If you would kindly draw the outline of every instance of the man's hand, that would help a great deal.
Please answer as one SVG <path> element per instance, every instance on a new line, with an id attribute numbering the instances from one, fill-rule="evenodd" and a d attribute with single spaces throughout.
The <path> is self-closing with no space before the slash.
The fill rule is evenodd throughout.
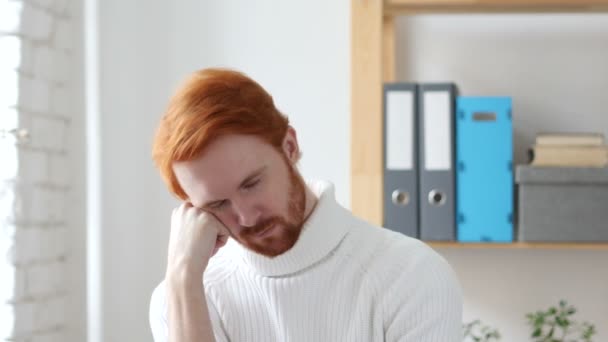
<path id="1" fill-rule="evenodd" d="M 219 249 L 225 245 L 229 236 L 227 228 L 215 217 L 211 214 L 193 206 L 189 203 L 185 203 L 173 210 L 171 221 L 171 230 L 168 251 L 167 276 L 171 278 L 188 276 L 191 279 L 197 279 L 200 281 L 209 260 Z"/>
<path id="2" fill-rule="evenodd" d="M 177 342 L 203 341 L 207 342 L 215 340 L 205 295 L 202 276 L 208 264 L 209 259 L 226 243 L 229 233 L 227 229 L 217 218 L 203 210 L 194 207 L 188 202 L 173 210 L 171 221 L 171 228 L 165 284 L 167 289 L 168 319 L 170 323 L 168 327 L 168 336 L 170 341 Z"/>

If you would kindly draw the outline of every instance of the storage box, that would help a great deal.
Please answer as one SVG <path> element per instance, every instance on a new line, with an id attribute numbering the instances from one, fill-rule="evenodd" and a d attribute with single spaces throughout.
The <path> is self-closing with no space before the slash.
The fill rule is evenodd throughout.
<path id="1" fill-rule="evenodd" d="M 533 167 L 525 165 L 521 165 L 516 168 L 516 182 L 518 186 L 518 237 L 520 241 L 534 241 L 585 242 L 608 241 L 608 168 L 575 168 Z"/>

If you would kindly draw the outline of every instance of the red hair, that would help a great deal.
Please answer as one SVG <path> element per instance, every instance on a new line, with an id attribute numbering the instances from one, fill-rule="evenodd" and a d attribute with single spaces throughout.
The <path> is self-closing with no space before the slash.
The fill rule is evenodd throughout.
<path id="1" fill-rule="evenodd" d="M 181 199 L 186 200 L 187 196 L 177 180 L 172 167 L 174 162 L 191 160 L 199 156 L 213 140 L 223 135 L 234 134 L 254 135 L 280 149 L 289 125 L 288 119 L 275 107 L 272 97 L 256 82 L 242 73 L 224 69 L 203 69 L 192 74 L 172 97 L 158 128 L 153 145 L 152 155 L 163 179 L 171 192 Z"/>

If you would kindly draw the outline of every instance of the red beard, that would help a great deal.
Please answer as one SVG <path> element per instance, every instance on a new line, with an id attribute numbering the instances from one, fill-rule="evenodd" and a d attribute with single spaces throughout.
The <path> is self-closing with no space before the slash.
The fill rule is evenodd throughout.
<path id="1" fill-rule="evenodd" d="M 291 164 L 285 159 L 288 168 L 290 185 L 288 203 L 288 217 L 274 216 L 264 220 L 254 226 L 241 231 L 238 235 L 233 237 L 251 251 L 270 257 L 275 257 L 284 253 L 293 247 L 299 238 L 303 226 L 305 207 L 305 186 L 304 182 L 296 172 Z M 271 235 L 260 238 L 255 236 L 269 228 L 274 230 Z"/>

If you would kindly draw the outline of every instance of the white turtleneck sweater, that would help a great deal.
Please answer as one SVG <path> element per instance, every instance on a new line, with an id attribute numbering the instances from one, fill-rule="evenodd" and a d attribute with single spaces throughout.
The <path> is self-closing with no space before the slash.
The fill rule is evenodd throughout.
<path id="1" fill-rule="evenodd" d="M 456 277 L 448 263 L 429 247 L 420 241 L 390 230 L 373 226 L 355 217 L 335 201 L 333 185 L 321 182 L 309 185 L 320 200 L 307 220 L 297 243 L 287 252 L 272 259 L 252 252 L 232 240 L 211 259 L 204 275 L 204 287 L 216 341 L 247 342 L 251 341 L 310 342 L 339 341 L 462 342 L 462 300 L 461 291 Z M 163 282 L 152 293 L 149 319 L 155 342 L 167 342 L 167 304 Z"/>

